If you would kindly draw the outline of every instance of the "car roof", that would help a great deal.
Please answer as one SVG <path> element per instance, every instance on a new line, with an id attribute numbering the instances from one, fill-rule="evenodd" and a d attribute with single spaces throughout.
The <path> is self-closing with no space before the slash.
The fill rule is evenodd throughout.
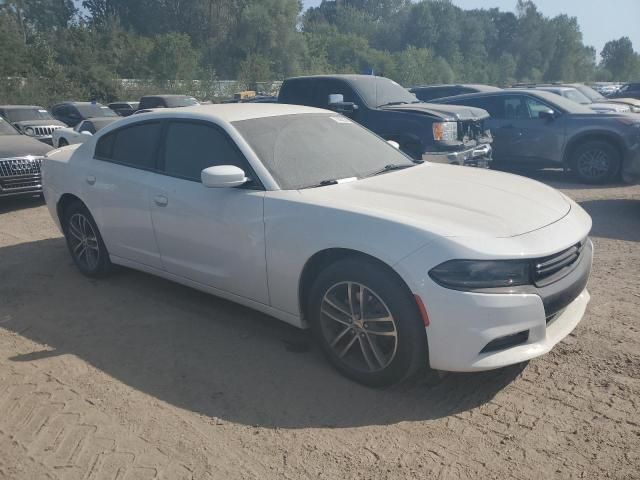
<path id="1" fill-rule="evenodd" d="M 0 109 L 43 109 L 44 111 L 44 107 L 35 105 L 0 105 Z"/>
<path id="2" fill-rule="evenodd" d="M 467 84 L 459 83 L 457 84 L 447 84 L 425 85 L 421 85 L 415 86 L 410 88 L 410 90 L 417 89 L 428 89 L 460 87 L 465 88 L 472 88 L 482 92 L 495 91 L 503 90 L 500 88 L 495 86 L 483 84 L 473 84 L 469 83 Z"/>
<path id="3" fill-rule="evenodd" d="M 145 119 L 170 117 L 177 118 L 187 118 L 219 120 L 229 122 L 268 117 L 299 114 L 337 114 L 331 111 L 310 107 L 296 105 L 269 103 L 229 103 L 225 104 L 199 105 L 186 107 L 153 109 L 148 112 L 127 117 L 121 120 L 122 125 Z"/>
<path id="4" fill-rule="evenodd" d="M 66 105 L 80 106 L 89 105 L 103 105 L 99 102 L 78 101 L 64 101 L 56 104 L 53 106 Z"/>
<path id="5" fill-rule="evenodd" d="M 146 95 L 141 97 L 142 99 L 147 98 L 195 98 L 191 95 L 181 94 L 155 94 L 151 95 Z M 130 103 L 128 102 L 121 102 L 124 103 Z M 129 102 L 132 103 L 137 103 L 135 102 Z"/>

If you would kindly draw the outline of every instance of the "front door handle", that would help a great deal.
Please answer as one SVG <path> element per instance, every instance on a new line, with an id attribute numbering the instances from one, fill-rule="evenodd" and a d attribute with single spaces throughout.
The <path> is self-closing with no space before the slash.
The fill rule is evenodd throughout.
<path id="1" fill-rule="evenodd" d="M 96 177 L 94 176 L 87 176 L 86 178 L 86 182 L 90 185 L 94 185 L 96 181 Z"/>
<path id="2" fill-rule="evenodd" d="M 154 197 L 154 201 L 156 204 L 157 205 L 161 207 L 164 207 L 168 205 L 168 198 L 164 195 L 158 195 Z"/>

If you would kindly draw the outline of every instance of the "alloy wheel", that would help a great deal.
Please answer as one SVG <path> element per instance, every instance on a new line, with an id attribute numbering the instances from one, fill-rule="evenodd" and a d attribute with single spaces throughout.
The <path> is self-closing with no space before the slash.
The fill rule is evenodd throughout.
<path id="1" fill-rule="evenodd" d="M 71 251 L 77 262 L 90 271 L 97 269 L 100 253 L 100 249 L 96 233 L 87 217 L 81 213 L 75 213 L 70 217 L 68 230 L 69 234 L 69 242 L 71 247 Z"/>
<path id="2" fill-rule="evenodd" d="M 382 370 L 389 366 L 395 357 L 398 345 L 398 335 L 396 321 L 384 301 L 373 291 L 361 283 L 353 282 L 340 282 L 329 288 L 323 297 L 321 305 L 321 329 L 326 342 L 338 358 L 348 366 L 358 371 L 370 373 Z"/>
<path id="3" fill-rule="evenodd" d="M 606 152 L 601 149 L 591 149 L 583 152 L 577 160 L 577 169 L 582 177 L 592 179 L 598 179 L 607 175 L 610 168 L 610 159 Z"/>

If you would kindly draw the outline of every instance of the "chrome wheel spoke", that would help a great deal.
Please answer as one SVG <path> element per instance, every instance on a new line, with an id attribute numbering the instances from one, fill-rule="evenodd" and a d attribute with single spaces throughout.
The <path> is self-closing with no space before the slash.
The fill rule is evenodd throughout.
<path id="1" fill-rule="evenodd" d="M 364 335 L 379 365 L 381 366 L 385 364 L 384 354 L 379 350 L 379 348 L 374 339 L 371 338 L 368 333 Z"/>
<path id="2" fill-rule="evenodd" d="M 339 323 L 343 325 L 350 326 L 351 324 L 349 320 L 345 320 L 338 317 L 338 316 L 331 312 L 323 308 L 320 312 L 334 321 Z"/>
<path id="3" fill-rule="evenodd" d="M 379 368 L 374 362 L 369 351 L 368 342 L 364 339 L 362 335 L 358 338 L 360 347 L 363 357 L 369 368 L 369 370 L 374 371 Z"/>
<path id="4" fill-rule="evenodd" d="M 366 329 L 367 334 L 375 335 L 380 336 L 396 337 L 396 332 L 394 331 L 380 331 L 372 330 L 368 329 L 367 331 Z"/>
<path id="5" fill-rule="evenodd" d="M 342 332 L 337 335 L 331 343 L 331 347 L 335 347 L 338 343 L 339 341 L 343 339 L 348 332 L 352 331 L 352 327 L 348 326 Z"/>
<path id="6" fill-rule="evenodd" d="M 346 354 L 354 344 L 358 337 L 354 335 L 353 337 L 341 351 L 339 354 L 339 355 L 341 358 L 345 356 Z"/>
<path id="7" fill-rule="evenodd" d="M 351 317 L 351 312 L 346 310 L 335 301 L 326 297 L 325 297 L 324 301 L 332 307 L 345 315 L 349 317 Z"/>

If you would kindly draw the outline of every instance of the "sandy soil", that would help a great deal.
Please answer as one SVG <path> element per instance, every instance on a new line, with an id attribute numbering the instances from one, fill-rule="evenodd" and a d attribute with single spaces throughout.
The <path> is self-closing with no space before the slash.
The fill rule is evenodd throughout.
<path id="1" fill-rule="evenodd" d="M 351 383 L 333 371 L 303 333 L 253 311 L 141 273 L 123 270 L 107 280 L 91 281 L 78 274 L 43 204 L 34 200 L 0 201 L 0 479 L 183 479 L 329 479 L 588 478 L 640 479 L 640 187 L 584 188 L 549 174 L 540 177 L 579 201 L 593 217 L 596 258 L 590 285 L 592 300 L 586 316 L 574 333 L 547 355 L 524 366 L 480 374 L 449 374 L 442 378 L 424 377 L 411 385 L 382 392 Z"/>

